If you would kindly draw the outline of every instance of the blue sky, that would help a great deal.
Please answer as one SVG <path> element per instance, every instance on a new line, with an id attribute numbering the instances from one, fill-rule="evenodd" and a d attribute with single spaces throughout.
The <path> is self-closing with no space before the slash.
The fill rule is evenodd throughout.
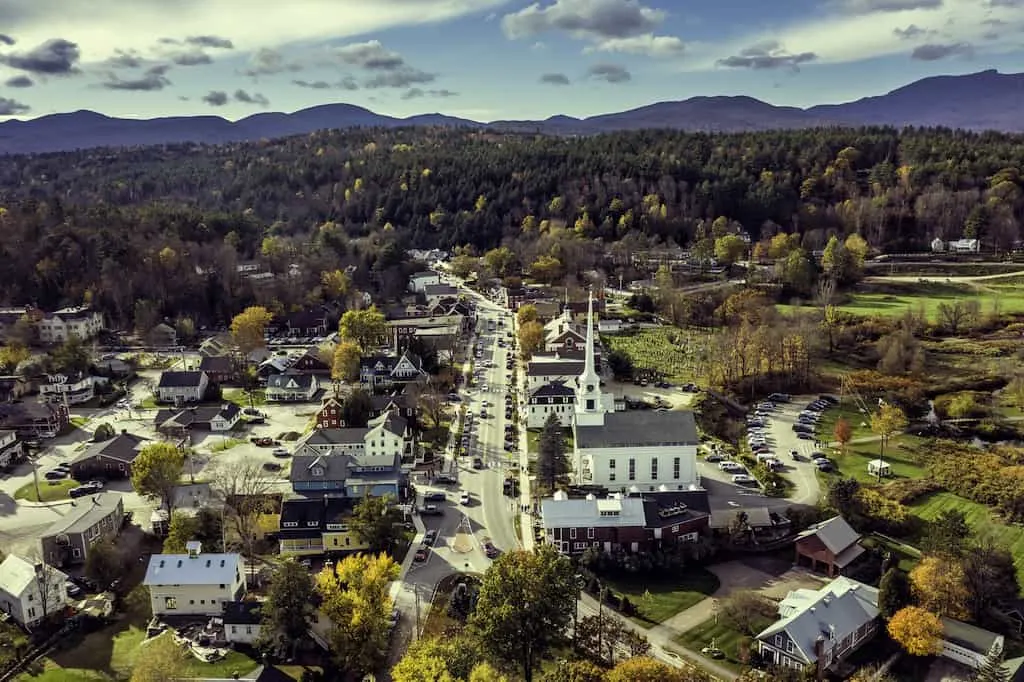
<path id="1" fill-rule="evenodd" d="M 847 101 L 884 92 L 929 75 L 967 73 L 993 68 L 1006 72 L 1023 71 L 1024 0 L 537 0 L 45 0 L 4 0 L 0 12 L 0 117 L 27 118 L 85 108 L 122 117 L 209 114 L 235 119 L 261 111 L 289 111 L 331 102 L 347 102 L 397 117 L 435 111 L 476 119 L 543 118 L 556 114 L 586 116 L 699 95 L 746 94 L 775 104 L 799 106 Z"/>

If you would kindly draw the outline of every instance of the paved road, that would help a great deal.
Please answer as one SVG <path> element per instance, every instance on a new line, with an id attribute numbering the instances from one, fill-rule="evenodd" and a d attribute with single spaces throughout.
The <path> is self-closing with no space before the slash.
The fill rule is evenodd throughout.
<path id="1" fill-rule="evenodd" d="M 910 275 L 872 276 L 866 277 L 864 281 L 868 283 L 875 282 L 916 283 L 920 282 L 935 283 L 966 283 L 981 282 L 1006 278 L 1018 277 L 1024 274 L 1024 269 L 1017 271 L 987 275 L 965 276 L 918 276 Z"/>

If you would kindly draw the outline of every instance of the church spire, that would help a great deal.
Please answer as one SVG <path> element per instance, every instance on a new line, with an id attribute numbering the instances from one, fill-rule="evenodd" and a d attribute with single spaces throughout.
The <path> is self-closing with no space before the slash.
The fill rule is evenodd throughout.
<path id="1" fill-rule="evenodd" d="M 604 408 L 600 386 L 600 378 L 597 374 L 595 364 L 594 335 L 593 298 L 592 291 L 588 299 L 588 311 L 586 325 L 585 361 L 583 371 L 579 377 L 576 391 L 575 422 L 579 426 L 604 425 Z"/>
<path id="2" fill-rule="evenodd" d="M 594 327 L 593 316 L 593 295 L 591 290 L 588 297 L 588 306 L 585 351 L 585 366 L 583 376 L 588 378 L 596 375 L 594 353 L 594 346 L 593 331 Z"/>

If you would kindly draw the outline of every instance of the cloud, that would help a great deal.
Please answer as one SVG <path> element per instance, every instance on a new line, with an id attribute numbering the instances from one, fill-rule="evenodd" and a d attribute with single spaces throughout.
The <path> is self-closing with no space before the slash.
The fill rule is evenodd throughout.
<path id="1" fill-rule="evenodd" d="M 193 66 L 209 64 L 213 61 L 212 57 L 200 50 L 193 50 L 186 52 L 180 52 L 170 55 L 170 60 L 174 63 L 181 66 Z"/>
<path id="2" fill-rule="evenodd" d="M 235 90 L 234 97 L 235 101 L 250 104 L 256 104 L 264 107 L 269 106 L 269 100 L 261 94 L 257 93 L 253 93 L 251 94 L 242 89 Z"/>
<path id="3" fill-rule="evenodd" d="M 48 40 L 27 52 L 15 53 L 0 56 L 0 62 L 12 68 L 40 75 L 57 76 L 68 75 L 80 72 L 77 65 L 80 59 L 80 51 L 77 44 L 61 38 Z"/>
<path id="4" fill-rule="evenodd" d="M 227 93 L 223 91 L 210 91 L 207 95 L 203 96 L 201 100 L 211 106 L 219 107 L 225 105 L 229 100 Z"/>
<path id="5" fill-rule="evenodd" d="M 12 116 L 27 113 L 31 109 L 28 105 L 9 98 L 0 97 L 0 116 Z"/>
<path id="6" fill-rule="evenodd" d="M 628 70 L 621 66 L 613 64 L 598 64 L 589 68 L 587 72 L 588 77 L 606 82 L 615 84 L 628 82 L 632 79 L 632 75 Z"/>
<path id="7" fill-rule="evenodd" d="M 766 41 L 758 45 L 754 45 L 744 49 L 738 54 L 718 60 L 716 64 L 729 68 L 743 68 L 757 70 L 788 68 L 794 70 L 799 70 L 799 65 L 817 60 L 817 55 L 812 52 L 791 53 L 782 48 L 777 41 Z"/>
<path id="8" fill-rule="evenodd" d="M 484 16 L 509 0 L 329 0 L 290 0 L 286 2 L 262 2 L 247 4 L 232 0 L 92 0 L 85 2 L 70 0 L 2 0 L 2 31 L 17 36 L 22 43 L 36 44 L 53 35 L 71 35 L 81 46 L 83 64 L 99 63 L 108 56 L 112 45 L 128 46 L 143 49 L 155 44 L 161 36 L 229 36 L 236 50 L 250 53 L 262 48 L 278 49 L 297 44 L 313 44 L 348 39 L 401 27 L 416 27 L 447 21 L 471 14 Z"/>
<path id="9" fill-rule="evenodd" d="M 1024 0 L 988 0 L 987 5 L 991 7 L 1012 8 L 1017 8 L 1024 7 Z"/>
<path id="10" fill-rule="evenodd" d="M 565 86 L 570 85 L 571 81 L 565 74 L 559 73 L 546 73 L 541 76 L 539 80 L 543 84 Z"/>
<path id="11" fill-rule="evenodd" d="M 34 81 L 30 78 L 23 75 L 8 78 L 5 82 L 5 86 L 13 88 L 28 88 L 34 86 Z"/>
<path id="12" fill-rule="evenodd" d="M 845 11 L 858 14 L 904 12 L 909 10 L 930 9 L 942 8 L 943 0 L 843 0 L 842 7 Z"/>
<path id="13" fill-rule="evenodd" d="M 234 48 L 233 42 L 229 39 L 213 35 L 200 35 L 198 36 L 190 36 L 185 39 L 185 43 L 195 46 L 205 48 L 230 49 Z"/>
<path id="14" fill-rule="evenodd" d="M 998 27 L 1002 27 L 1008 25 L 1008 22 L 1002 19 L 996 18 L 989 18 L 982 20 L 981 24 L 988 26 Z"/>
<path id="15" fill-rule="evenodd" d="M 399 97 L 403 100 L 408 100 L 426 97 L 446 98 L 458 96 L 458 93 L 447 89 L 433 90 L 423 90 L 419 88 L 411 88 Z"/>
<path id="16" fill-rule="evenodd" d="M 342 80 L 338 82 L 337 86 L 341 89 L 351 91 L 358 90 L 359 86 L 355 79 L 350 76 L 345 76 Z"/>
<path id="17" fill-rule="evenodd" d="M 397 71 L 382 72 L 362 84 L 366 89 L 388 88 L 407 88 L 413 85 L 430 83 L 436 80 L 438 75 L 407 67 Z"/>
<path id="18" fill-rule="evenodd" d="M 994 31 L 990 31 L 982 35 L 982 38 L 987 41 L 994 41 L 998 40 L 1001 36 L 1000 32 Z"/>
<path id="19" fill-rule="evenodd" d="M 922 61 L 935 61 L 954 56 L 963 56 L 968 57 L 973 55 L 974 51 L 972 44 L 962 42 L 957 43 L 943 44 L 926 44 L 916 47 L 911 54 L 911 59 Z"/>
<path id="20" fill-rule="evenodd" d="M 641 55 L 660 58 L 676 57 L 682 54 L 685 49 L 683 41 L 677 37 L 671 36 L 660 36 L 648 33 L 629 37 L 607 39 L 585 49 L 584 53 L 597 52 L 614 52 Z"/>
<path id="21" fill-rule="evenodd" d="M 301 71 L 303 67 L 297 63 L 287 61 L 282 53 L 276 50 L 268 48 L 259 48 L 250 59 L 250 67 L 241 73 L 254 77 L 265 75 L 273 75 L 286 72 L 294 72 Z"/>
<path id="22" fill-rule="evenodd" d="M 373 40 L 365 42 L 347 45 L 337 48 L 334 53 L 346 64 L 369 70 L 397 70 L 406 65 L 405 61 L 398 53 L 388 50 L 377 40 Z"/>
<path id="23" fill-rule="evenodd" d="M 545 7 L 536 2 L 519 11 L 505 15 L 502 20 L 502 28 L 506 36 L 512 39 L 526 38 L 550 31 L 565 31 L 577 37 L 598 40 L 629 37 L 650 32 L 665 19 L 665 13 L 660 10 L 643 6 L 638 0 L 556 0 Z"/>
<path id="24" fill-rule="evenodd" d="M 923 29 L 915 24 L 911 24 L 904 28 L 898 28 L 893 29 L 893 34 L 902 40 L 906 40 L 928 35 L 934 34 L 934 31 Z"/>
<path id="25" fill-rule="evenodd" d="M 332 87 L 328 82 L 320 80 L 316 81 L 309 81 L 298 79 L 292 81 L 292 83 L 300 87 L 311 89 L 329 89 Z"/>
<path id="26" fill-rule="evenodd" d="M 103 88 L 111 90 L 130 91 L 160 91 L 172 83 L 165 75 L 167 69 L 160 65 L 149 70 L 140 78 L 123 79 L 113 73 L 108 73 L 106 81 L 99 85 Z"/>
<path id="27" fill-rule="evenodd" d="M 16 40 L 12 37 L 8 35 L 4 34 L 0 34 L 0 43 L 8 46 L 12 46 L 16 44 Z"/>
<path id="28" fill-rule="evenodd" d="M 145 62 L 136 50 L 124 50 L 116 47 L 114 55 L 105 60 L 104 65 L 113 68 L 139 68 Z"/>

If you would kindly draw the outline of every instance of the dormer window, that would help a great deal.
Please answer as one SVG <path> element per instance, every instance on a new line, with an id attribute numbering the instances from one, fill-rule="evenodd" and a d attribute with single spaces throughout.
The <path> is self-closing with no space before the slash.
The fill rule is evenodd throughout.
<path id="1" fill-rule="evenodd" d="M 323 476 L 324 474 L 324 470 L 322 467 L 316 466 L 318 467 L 313 467 L 311 471 L 311 475 L 316 476 Z"/>

